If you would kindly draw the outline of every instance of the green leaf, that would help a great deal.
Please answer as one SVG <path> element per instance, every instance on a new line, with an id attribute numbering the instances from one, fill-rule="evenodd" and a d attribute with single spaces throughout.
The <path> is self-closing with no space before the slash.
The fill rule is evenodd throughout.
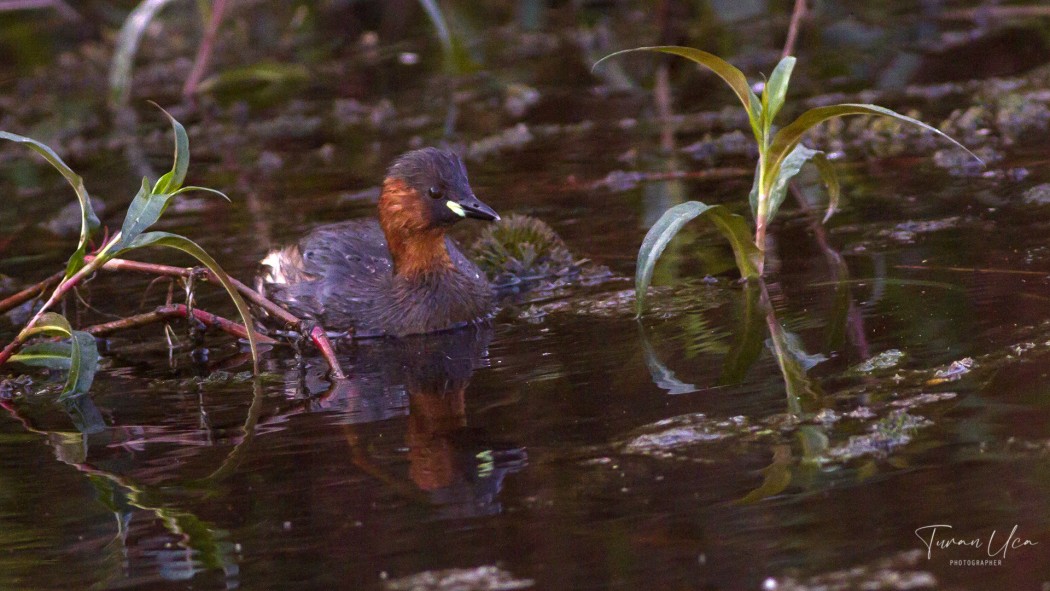
<path id="1" fill-rule="evenodd" d="M 114 257 L 144 231 L 158 220 L 163 210 L 166 199 L 153 195 L 150 188 L 148 179 L 143 177 L 140 189 L 133 199 L 127 211 L 121 230 L 121 239 L 112 250 Z"/>
<path id="2" fill-rule="evenodd" d="M 816 166 L 825 185 L 829 198 L 828 207 L 824 217 L 821 223 L 826 223 L 838 209 L 841 196 L 841 188 L 835 168 L 827 157 L 826 153 L 820 151 L 816 151 L 811 160 Z"/>
<path id="3" fill-rule="evenodd" d="M 52 312 L 47 312 L 40 315 L 36 323 L 25 331 L 22 337 L 25 338 L 39 334 L 57 335 L 67 337 L 72 336 L 73 330 L 67 319 L 62 315 Z"/>
<path id="4" fill-rule="evenodd" d="M 199 191 L 217 195 L 229 201 L 229 197 L 223 193 L 213 189 L 193 186 L 183 187 L 170 194 L 155 194 L 150 191 L 148 180 L 144 178 L 142 186 L 130 205 L 122 226 L 120 242 L 110 251 L 115 255 L 122 250 L 129 248 L 130 244 L 143 232 L 157 222 L 166 210 L 173 198 L 188 192 Z"/>
<path id="5" fill-rule="evenodd" d="M 761 138 L 761 103 L 748 84 L 745 75 L 738 69 L 716 55 L 693 48 L 677 46 L 650 46 L 619 51 L 603 57 L 595 63 L 594 67 L 613 57 L 632 52 L 645 51 L 659 52 L 683 57 L 709 69 L 725 81 L 737 96 L 749 116 L 750 123 L 756 138 Z"/>
<path id="6" fill-rule="evenodd" d="M 758 216 L 758 207 L 760 184 L 761 177 L 760 175 L 761 159 L 756 165 L 756 170 L 753 179 L 753 185 L 749 195 L 749 202 L 753 219 L 757 220 Z"/>
<path id="7" fill-rule="evenodd" d="M 657 261 L 669 242 L 687 222 L 701 215 L 713 223 L 732 245 L 738 269 L 743 277 L 758 277 L 757 264 L 760 253 L 750 237 L 750 231 L 744 218 L 731 212 L 722 205 L 708 205 L 694 200 L 673 207 L 667 210 L 648 232 L 639 250 L 636 273 L 636 292 L 637 312 L 640 316 L 644 308 L 644 300 Z"/>
<path id="8" fill-rule="evenodd" d="M 827 181 L 829 194 L 833 195 L 834 204 L 837 204 L 839 190 L 837 177 L 823 153 L 819 151 L 810 149 L 799 143 L 783 162 L 773 185 L 768 195 L 769 205 L 766 216 L 767 223 L 771 223 L 786 197 L 789 182 L 801 169 L 806 162 L 812 159 L 823 158 L 823 164 L 821 168 L 822 176 L 826 173 L 832 175 L 831 181 Z"/>
<path id="9" fill-rule="evenodd" d="M 790 124 L 779 131 L 773 139 L 766 161 L 765 179 L 768 184 L 766 188 L 768 192 L 775 180 L 775 173 L 809 129 L 832 118 L 850 115 L 876 115 L 889 117 L 913 124 L 940 135 L 972 156 L 983 165 L 983 161 L 959 142 L 934 127 L 915 119 L 885 108 L 868 104 L 840 104 L 814 108 L 807 111 Z"/>
<path id="10" fill-rule="evenodd" d="M 180 250 L 194 257 L 212 271 L 226 290 L 237 309 L 246 329 L 256 372 L 258 374 L 258 352 L 252 316 L 248 307 L 227 274 L 210 255 L 194 242 L 183 236 L 165 232 L 155 231 L 139 235 L 127 248 L 132 249 L 148 246 L 163 246 Z"/>
<path id="11" fill-rule="evenodd" d="M 77 250 L 68 261 L 65 278 L 70 277 L 84 266 L 84 259 L 87 249 L 87 244 L 91 237 L 101 224 L 92 207 L 90 197 L 81 177 L 74 172 L 52 149 L 42 143 L 27 137 L 0 131 L 0 138 L 23 144 L 40 154 L 62 175 L 73 188 L 77 196 L 81 209 L 81 231 Z"/>
<path id="12" fill-rule="evenodd" d="M 151 101 L 154 106 L 167 116 L 171 123 L 175 138 L 175 146 L 172 170 L 161 177 L 154 186 L 152 193 L 157 194 L 169 194 L 179 190 L 182 186 L 188 169 L 189 161 L 189 146 L 188 137 L 184 127 L 164 109 Z"/>
<path id="13" fill-rule="evenodd" d="M 774 119 L 784 104 L 792 71 L 796 62 L 795 57 L 789 56 L 782 59 L 775 68 L 768 81 L 763 92 L 763 97 L 765 106 L 765 121 L 767 126 L 771 126 Z"/>
<path id="14" fill-rule="evenodd" d="M 56 313 L 48 312 L 41 315 L 36 323 L 25 333 L 25 337 L 41 334 L 65 336 L 69 338 L 69 343 L 37 343 L 25 347 L 19 355 L 15 355 L 11 359 L 30 365 L 36 365 L 69 370 L 67 381 L 58 399 L 63 400 L 88 392 L 99 366 L 99 356 L 96 342 L 93 336 L 86 332 L 73 330 L 67 319 Z M 65 361 L 59 361 L 56 357 L 63 351 L 68 351 Z"/>
<path id="15" fill-rule="evenodd" d="M 203 192 L 212 194 L 221 197 L 230 203 L 232 203 L 231 199 L 224 193 L 218 190 L 206 187 L 194 186 L 186 186 L 179 189 L 171 194 L 172 197 L 191 192 Z"/>
<path id="16" fill-rule="evenodd" d="M 45 341 L 28 345 L 22 348 L 19 353 L 11 357 L 10 361 L 32 366 L 43 367 L 60 370 L 68 370 L 71 364 L 72 346 L 67 342 L 55 342 Z"/>
<path id="17" fill-rule="evenodd" d="M 109 81 L 111 104 L 118 106 L 126 105 L 130 96 L 131 72 L 138 46 L 142 36 L 158 11 L 173 0 L 143 0 L 128 15 L 118 35 L 113 58 L 110 66 Z"/>
<path id="18" fill-rule="evenodd" d="M 81 331 L 74 331 L 71 339 L 72 349 L 70 370 L 63 390 L 59 397 L 59 401 L 69 399 L 87 393 L 91 386 L 99 366 L 99 355 L 95 339 L 91 334 Z"/>

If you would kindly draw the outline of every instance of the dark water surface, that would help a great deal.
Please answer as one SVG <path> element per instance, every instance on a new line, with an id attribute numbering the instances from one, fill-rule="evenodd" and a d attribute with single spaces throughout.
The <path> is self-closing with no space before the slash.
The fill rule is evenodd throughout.
<path id="1" fill-rule="evenodd" d="M 344 344 L 340 353 L 354 379 L 339 385 L 326 380 L 321 360 L 276 350 L 265 358 L 263 379 L 252 381 L 236 345 L 216 335 L 203 362 L 179 349 L 170 360 L 162 327 L 147 328 L 112 338 L 89 400 L 66 410 L 41 393 L 0 402 L 0 589 L 339 589 L 412 588 L 403 578 L 427 571 L 498 566 L 503 578 L 450 589 L 725 589 L 863 588 L 1048 589 L 1050 578 L 1050 255 L 1046 240 L 1050 212 L 1020 202 L 1025 189 L 1050 179 L 1045 141 L 1018 147 L 989 170 L 1026 169 L 1023 180 L 950 175 L 926 154 L 841 166 L 847 201 L 827 228 L 824 250 L 810 220 L 789 201 L 774 233 L 777 269 L 766 286 L 772 310 L 746 306 L 760 296 L 734 280 L 731 255 L 703 225 L 692 226 L 667 250 L 643 321 L 633 319 L 632 265 L 644 231 L 666 206 L 687 199 L 743 205 L 750 179 L 658 181 L 619 192 L 591 185 L 615 170 L 642 170 L 661 160 L 652 125 L 622 122 L 639 114 L 644 95 L 595 96 L 586 79 L 557 74 L 558 55 L 498 70 L 507 77 L 522 71 L 545 98 L 526 120 L 532 126 L 590 121 L 586 129 L 562 130 L 467 162 L 475 192 L 500 212 L 527 212 L 550 222 L 577 255 L 607 266 L 619 277 L 594 286 L 575 286 L 509 303 L 490 326 L 398 342 Z M 223 151 L 231 127 L 191 124 L 192 182 L 223 189 L 233 205 L 202 198 L 173 209 L 160 225 L 195 238 L 234 275 L 248 280 L 264 251 L 325 221 L 371 215 L 375 201 L 357 193 L 377 184 L 387 161 L 412 143 L 440 141 L 444 99 L 426 96 L 426 83 L 404 83 L 389 94 L 400 118 L 431 117 L 419 130 L 315 130 L 297 143 L 282 135 L 268 143 L 246 132 L 247 157 Z M 36 226 L 72 198 L 56 174 L 4 148 L 0 229 L 22 238 L 7 246 L 0 272 L 27 283 L 61 267 L 72 244 Z M 103 222 L 117 226 L 136 179 L 117 150 L 82 159 L 86 184 L 110 209 Z M 147 279 L 108 275 L 94 279 L 84 296 L 103 311 L 127 315 L 139 308 Z M 824 358 L 807 373 L 824 395 L 793 397 L 800 382 L 785 381 L 769 329 Z M 322 80 L 277 112 L 326 113 L 345 89 Z M 503 127 L 461 112 L 458 141 L 467 145 Z M 915 530 L 938 523 L 937 539 L 980 540 L 983 547 L 926 548 Z M 905 356 L 890 369 L 861 372 L 856 365 L 893 349 Z M 151 161 L 163 169 L 168 149 L 159 130 L 146 145 Z M 227 311 L 221 292 L 201 287 L 200 306 Z M 754 360 L 727 379 L 749 333 Z M 998 551 L 1016 525 L 1013 539 L 1037 543 Z M 967 567 L 950 561 L 990 558 L 999 564 Z M 161 303 L 165 286 L 154 286 L 144 306 Z M 464 83 L 483 96 L 492 79 Z M 706 167 L 683 156 L 680 171 Z M 108 319 L 86 309 L 84 324 Z M 636 147 L 640 162 L 617 160 Z M 186 262 L 157 252 L 149 260 Z M 685 134 L 680 146 L 702 138 Z"/>

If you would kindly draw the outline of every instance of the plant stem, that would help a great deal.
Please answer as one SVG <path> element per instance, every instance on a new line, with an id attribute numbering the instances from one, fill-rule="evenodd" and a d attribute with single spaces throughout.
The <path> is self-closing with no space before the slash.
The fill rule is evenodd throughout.
<path id="1" fill-rule="evenodd" d="M 109 271 L 130 271 L 162 276 L 186 278 L 194 275 L 198 275 L 211 283 L 219 283 L 218 279 L 210 269 L 178 267 L 120 259 L 109 259 L 102 268 Z M 241 295 L 280 320 L 290 326 L 296 326 L 301 322 L 299 318 L 269 300 L 237 279 L 230 277 L 230 281 Z M 94 257 L 88 256 L 85 260 L 90 260 Z"/>
<path id="2" fill-rule="evenodd" d="M 0 314 L 4 313 L 40 295 L 63 278 L 64 272 L 60 271 L 40 282 L 6 298 L 0 302 Z"/>
<path id="3" fill-rule="evenodd" d="M 801 22 L 807 11 L 806 0 L 795 0 L 785 43 L 781 56 L 782 59 L 791 55 L 794 53 Z"/>
<path id="4" fill-rule="evenodd" d="M 158 307 L 154 311 L 125 318 L 111 322 L 85 328 L 84 331 L 96 336 L 102 336 L 116 331 L 143 326 L 171 318 L 188 318 L 192 315 L 197 320 L 208 326 L 214 326 L 228 333 L 240 338 L 247 338 L 248 331 L 243 325 L 220 316 L 195 308 L 191 310 L 184 304 L 172 304 Z M 265 344 L 273 344 L 277 342 L 271 337 L 255 332 L 255 336 L 258 342 Z"/>
<path id="5" fill-rule="evenodd" d="M 328 362 L 332 371 L 333 377 L 339 380 L 345 380 L 346 376 L 336 358 L 334 350 L 323 329 L 319 326 L 314 326 L 310 332 L 310 338 L 317 347 Z"/>
<path id="6" fill-rule="evenodd" d="M 219 29 L 228 1 L 232 3 L 232 0 L 214 0 L 211 13 L 207 28 L 203 36 L 191 71 L 185 82 L 182 92 L 184 97 L 189 98 L 196 94 L 197 88 L 206 70 L 212 54 Z"/>
<path id="7" fill-rule="evenodd" d="M 197 274 L 210 282 L 217 283 L 217 277 L 207 268 L 184 268 L 120 259 L 110 259 L 102 268 L 106 270 L 125 270 L 172 277 L 187 277 Z M 263 296 L 238 280 L 230 277 L 230 281 L 241 295 L 287 325 L 298 328 L 303 327 L 303 320 Z M 322 354 L 332 370 L 332 376 L 336 379 L 346 379 L 346 375 L 341 368 L 330 341 L 324 331 L 319 327 L 315 327 L 309 332 L 309 337 Z"/>

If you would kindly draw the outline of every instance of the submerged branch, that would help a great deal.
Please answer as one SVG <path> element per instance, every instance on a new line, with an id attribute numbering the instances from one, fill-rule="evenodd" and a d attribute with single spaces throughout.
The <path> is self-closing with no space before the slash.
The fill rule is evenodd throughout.
<path id="1" fill-rule="evenodd" d="M 32 299 L 41 295 L 60 281 L 64 277 L 64 272 L 60 271 L 42 281 L 4 299 L 0 303 L 0 314 L 5 313 L 14 308 Z"/>
<path id="2" fill-rule="evenodd" d="M 246 328 L 242 325 L 233 321 L 197 308 L 191 309 L 184 304 L 172 304 L 159 307 L 153 311 L 106 323 L 85 328 L 84 331 L 95 336 L 102 336 L 120 330 L 139 327 L 174 318 L 187 318 L 192 317 L 206 326 L 215 327 L 239 338 L 247 338 L 248 333 Z M 278 341 L 268 336 L 255 332 L 255 337 L 259 343 L 268 344 L 274 344 Z"/>
<path id="3" fill-rule="evenodd" d="M 113 271 L 124 270 L 162 276 L 187 278 L 192 276 L 201 278 L 213 283 L 217 283 L 217 277 L 207 268 L 187 268 L 119 259 L 111 259 L 101 268 Z M 242 296 L 288 326 L 307 332 L 303 320 L 278 305 L 238 280 L 231 277 L 230 281 Z M 308 336 L 321 352 L 332 371 L 332 377 L 336 379 L 346 379 L 346 375 L 343 371 L 335 355 L 334 348 L 324 331 L 319 327 L 309 327 Z M 269 343 L 275 342 L 267 337 Z"/>

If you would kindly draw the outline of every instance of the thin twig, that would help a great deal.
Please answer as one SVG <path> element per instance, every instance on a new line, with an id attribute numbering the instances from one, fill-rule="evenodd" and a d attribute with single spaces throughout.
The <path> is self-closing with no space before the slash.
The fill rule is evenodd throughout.
<path id="1" fill-rule="evenodd" d="M 40 282 L 6 298 L 0 302 L 0 314 L 4 313 L 42 294 L 59 282 L 64 277 L 64 271 L 60 271 Z"/>
<path id="2" fill-rule="evenodd" d="M 340 380 L 345 380 L 346 376 L 337 360 L 334 350 L 322 327 L 318 326 L 314 326 L 311 330 L 309 336 L 314 343 L 328 362 L 333 373 L 333 377 Z"/>
<path id="3" fill-rule="evenodd" d="M 205 72 L 214 50 L 215 41 L 227 6 L 227 0 L 214 0 L 210 17 L 207 28 L 203 36 L 191 71 L 185 82 L 182 93 L 185 98 L 189 98 L 196 94 L 199 83 Z"/>
<path id="4" fill-rule="evenodd" d="M 69 20 L 80 20 L 80 15 L 75 10 L 62 0 L 0 0 L 0 12 L 6 11 L 25 10 L 45 8 L 53 8 L 61 15 Z"/>
<path id="5" fill-rule="evenodd" d="M 240 338 L 247 338 L 247 330 L 243 325 L 217 315 L 196 308 L 191 310 L 184 304 L 174 304 L 157 307 L 154 311 L 88 327 L 82 330 L 96 336 L 103 336 L 119 330 L 124 330 L 143 326 L 174 318 L 187 318 L 191 315 L 195 319 L 207 326 L 215 327 Z M 276 344 L 275 340 L 268 336 L 255 332 L 255 336 L 258 342 L 265 344 Z"/>
<path id="6" fill-rule="evenodd" d="M 1045 277 L 1050 276 L 1050 272 L 1031 271 L 1010 269 L 978 268 L 943 266 L 911 265 L 895 265 L 894 268 L 903 269 L 939 271 L 965 272 L 983 274 L 1007 274 Z"/>
<path id="7" fill-rule="evenodd" d="M 120 270 L 138 272 L 156 275 L 187 278 L 194 275 L 199 276 L 212 283 L 219 283 L 218 279 L 211 270 L 204 268 L 187 268 L 134 261 L 123 259 L 111 259 L 103 266 L 104 270 L 116 271 Z M 267 312 L 289 325 L 296 326 L 301 322 L 299 318 L 267 299 L 251 288 L 231 276 L 230 281 L 241 295 Z M 89 261 L 93 258 L 89 256 L 85 259 Z"/>
<path id="8" fill-rule="evenodd" d="M 807 9 L 805 0 L 796 0 L 794 6 L 784 47 L 781 55 L 781 59 L 794 54 L 800 25 L 802 20 L 805 16 Z"/>
<path id="9" fill-rule="evenodd" d="M 122 270 L 176 277 L 198 276 L 213 283 L 218 283 L 217 277 L 207 268 L 185 268 L 119 259 L 111 259 L 102 268 L 106 270 Z M 303 328 L 303 321 L 290 312 L 279 306 L 236 279 L 229 277 L 230 281 L 242 296 L 286 324 L 296 328 Z M 324 331 L 317 327 L 310 329 L 309 337 L 319 349 L 332 370 L 332 376 L 336 379 L 346 379 L 346 375 L 341 368 L 330 341 Z M 91 261 L 91 256 L 85 259 Z"/>
<path id="10" fill-rule="evenodd" d="M 948 10 L 937 16 L 941 20 L 971 20 L 990 19 L 1027 18 L 1050 17 L 1050 6 L 981 6 L 975 8 Z"/>

